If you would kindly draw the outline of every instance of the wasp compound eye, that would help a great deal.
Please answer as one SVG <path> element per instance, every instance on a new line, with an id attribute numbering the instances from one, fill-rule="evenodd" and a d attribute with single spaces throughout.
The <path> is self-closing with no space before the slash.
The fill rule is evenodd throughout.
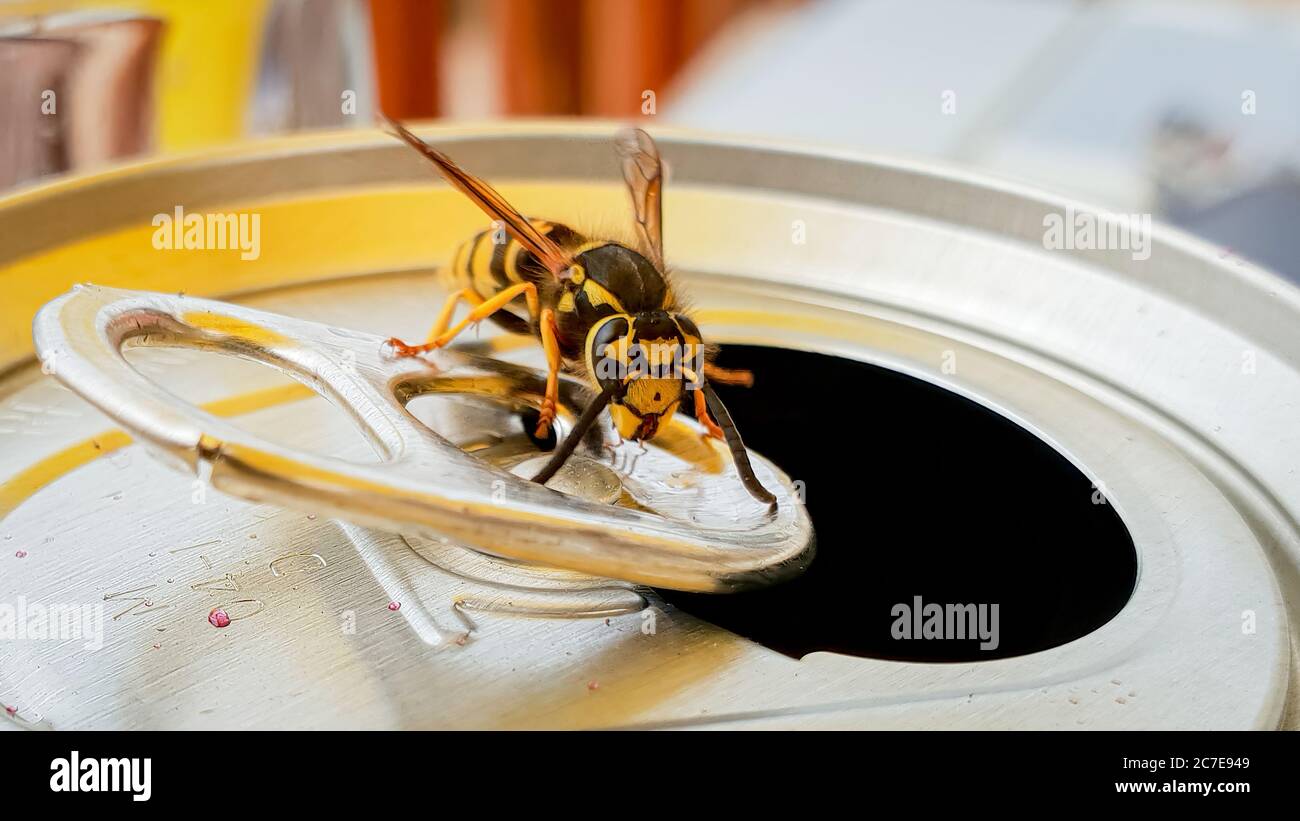
<path id="1" fill-rule="evenodd" d="M 602 390 L 609 390 L 616 395 L 621 394 L 623 382 L 629 374 L 632 367 L 631 355 L 627 348 L 626 341 L 631 329 L 631 324 L 625 317 L 613 316 L 603 321 L 592 329 L 589 335 L 588 356 L 588 366 L 593 377 Z"/>

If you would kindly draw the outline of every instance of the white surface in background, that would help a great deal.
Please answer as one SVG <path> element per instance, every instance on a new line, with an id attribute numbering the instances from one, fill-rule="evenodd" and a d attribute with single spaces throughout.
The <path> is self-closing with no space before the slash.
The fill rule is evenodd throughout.
<path id="1" fill-rule="evenodd" d="M 1064 1 L 967 0 L 881 1 L 829 0 L 811 6 L 741 46 L 707 60 L 710 73 L 686 78 L 674 98 L 662 101 L 667 121 L 712 130 L 797 138 L 885 153 L 948 160 L 1119 207 L 1149 209 L 1148 157 L 1150 132 L 1161 116 L 1175 110 L 1191 114 L 1232 139 L 1232 160 L 1244 168 L 1268 166 L 1298 152 L 1300 133 L 1300 11 L 1264 4 L 1195 3 L 1081 4 Z M 1241 94 L 1248 89 L 1256 93 L 1257 114 L 1243 115 Z M 942 113 L 944 90 L 956 91 L 956 114 Z"/>
<path id="2" fill-rule="evenodd" d="M 1096 10 L 1095 33 L 1077 58 L 1054 66 L 1051 91 L 1017 113 L 976 161 L 997 173 L 1017 173 L 1025 166 L 1024 153 L 1054 159 L 1035 172 L 1077 189 L 1118 194 L 1120 189 L 1104 179 L 1091 180 L 1079 171 L 1094 164 L 1106 168 L 1110 179 L 1144 180 L 1148 171 L 1149 138 L 1162 114 L 1180 111 L 1231 140 L 1231 157 L 1243 176 L 1253 176 L 1289 159 L 1300 143 L 1300 16 L 1278 7 L 1180 3 Z M 1244 115 L 1242 94 L 1254 91 L 1256 114 Z M 1091 160 L 1072 168 L 1069 157 Z"/>
<path id="3" fill-rule="evenodd" d="M 665 105 L 667 118 L 675 123 L 719 131 L 744 131 L 857 145 L 915 155 L 936 155 L 951 151 L 972 119 L 1026 62 L 1038 44 L 1066 21 L 1074 9 L 1071 3 L 975 2 L 964 0 L 859 2 L 835 0 L 814 5 L 757 38 Z M 943 114 L 943 92 L 956 91 L 957 115 Z"/>

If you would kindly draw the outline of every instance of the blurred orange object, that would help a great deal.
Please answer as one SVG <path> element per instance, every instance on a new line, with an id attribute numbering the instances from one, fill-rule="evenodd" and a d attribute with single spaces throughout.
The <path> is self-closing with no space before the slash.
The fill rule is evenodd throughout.
<path id="1" fill-rule="evenodd" d="M 680 64 L 678 28 L 684 5 L 682 0 L 588 0 L 584 3 L 582 24 L 583 32 L 582 113 L 600 116 L 624 116 L 642 112 L 643 94 L 649 92 L 658 97 Z"/>
<path id="2" fill-rule="evenodd" d="M 679 50 L 681 60 L 685 62 L 695 55 L 703 46 L 735 16 L 755 4 L 747 0 L 706 0 L 702 2 L 690 2 L 685 5 L 680 23 Z"/>
<path id="3" fill-rule="evenodd" d="M 582 34 L 579 22 L 583 4 L 582 0 L 496 0 L 490 20 L 494 30 L 502 81 L 502 96 L 506 113 L 526 116 L 537 115 L 576 114 L 580 111 L 581 92 L 579 81 Z"/>
<path id="4" fill-rule="evenodd" d="M 763 0 L 495 0 L 492 18 L 498 48 L 505 113 L 515 115 L 585 115 L 622 117 L 654 112 L 645 110 L 651 91 L 656 101 L 684 64 L 735 15 Z"/>
<path id="5" fill-rule="evenodd" d="M 391 117 L 417 119 L 436 117 L 440 112 L 439 85 L 440 40 L 446 16 L 446 4 L 440 0 L 370 0 L 371 18 L 374 43 L 376 77 L 381 109 Z"/>

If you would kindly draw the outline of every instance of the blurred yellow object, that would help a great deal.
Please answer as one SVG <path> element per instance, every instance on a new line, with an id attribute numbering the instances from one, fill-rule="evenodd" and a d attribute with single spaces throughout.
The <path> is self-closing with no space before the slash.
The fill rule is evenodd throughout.
<path id="1" fill-rule="evenodd" d="M 30 17 L 68 12 L 101 10 L 126 11 L 159 18 L 166 23 L 156 81 L 157 147 L 163 151 L 175 151 L 239 139 L 245 134 L 245 119 L 255 80 L 257 57 L 269 0 L 225 0 L 219 3 L 200 3 L 189 0 L 63 0 L 59 2 L 17 2 L 0 8 L 0 17 Z"/>

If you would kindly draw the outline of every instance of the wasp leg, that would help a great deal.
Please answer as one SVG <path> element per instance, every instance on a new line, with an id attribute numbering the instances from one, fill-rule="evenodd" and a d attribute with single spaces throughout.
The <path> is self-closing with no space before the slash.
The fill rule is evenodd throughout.
<path id="1" fill-rule="evenodd" d="M 711 363 L 706 362 L 703 367 L 703 371 L 706 378 L 711 381 L 719 384 L 738 385 L 752 388 L 754 380 L 752 371 L 741 369 L 728 369 L 719 367 Z"/>
<path id="2" fill-rule="evenodd" d="M 725 438 L 724 432 L 713 419 L 709 412 L 706 398 L 702 389 L 695 389 L 694 394 L 694 411 L 696 419 L 706 428 L 708 436 L 720 440 Z"/>
<path id="3" fill-rule="evenodd" d="M 587 406 L 568 435 L 555 450 L 550 460 L 532 480 L 537 483 L 544 484 L 559 470 L 568 459 L 599 416 L 609 403 L 612 397 L 611 390 L 605 390 L 596 396 Z"/>
<path id="4" fill-rule="evenodd" d="M 540 411 L 540 418 L 534 435 L 540 439 L 546 439 L 551 423 L 555 420 L 558 398 L 558 376 L 562 361 L 555 316 L 553 310 L 549 307 L 542 310 L 539 322 L 542 343 L 548 362 L 548 373 L 544 398 Z"/>
<path id="5" fill-rule="evenodd" d="M 423 345 L 413 346 L 405 343 L 396 337 L 390 338 L 389 342 L 398 357 L 406 357 L 418 355 L 434 348 L 434 342 L 446 331 L 457 305 L 462 299 L 474 306 L 481 306 L 485 300 L 471 288 L 464 288 L 452 294 L 446 301 L 431 331 Z"/>
<path id="6" fill-rule="evenodd" d="M 478 303 L 470 313 L 455 326 L 436 335 L 423 345 L 398 347 L 399 340 L 389 340 L 400 355 L 410 355 L 444 347 L 469 325 L 477 323 L 491 316 L 505 307 L 522 293 L 526 298 L 530 316 L 537 318 L 539 310 L 537 287 L 532 283 L 521 283 L 505 289 L 492 297 Z M 444 313 L 449 313 L 449 309 L 444 306 Z M 450 311 L 455 309 L 452 301 Z M 459 299 L 461 295 L 457 294 L 454 298 Z M 407 354 L 407 349 L 415 352 Z"/>
<path id="7" fill-rule="evenodd" d="M 444 332 L 429 343 L 434 348 L 440 348 L 446 345 L 468 326 L 483 320 L 505 307 L 521 294 L 525 295 L 530 316 L 536 319 L 539 315 L 539 305 L 536 285 L 528 282 L 518 284 L 505 289 L 478 305 L 456 326 Z"/>

